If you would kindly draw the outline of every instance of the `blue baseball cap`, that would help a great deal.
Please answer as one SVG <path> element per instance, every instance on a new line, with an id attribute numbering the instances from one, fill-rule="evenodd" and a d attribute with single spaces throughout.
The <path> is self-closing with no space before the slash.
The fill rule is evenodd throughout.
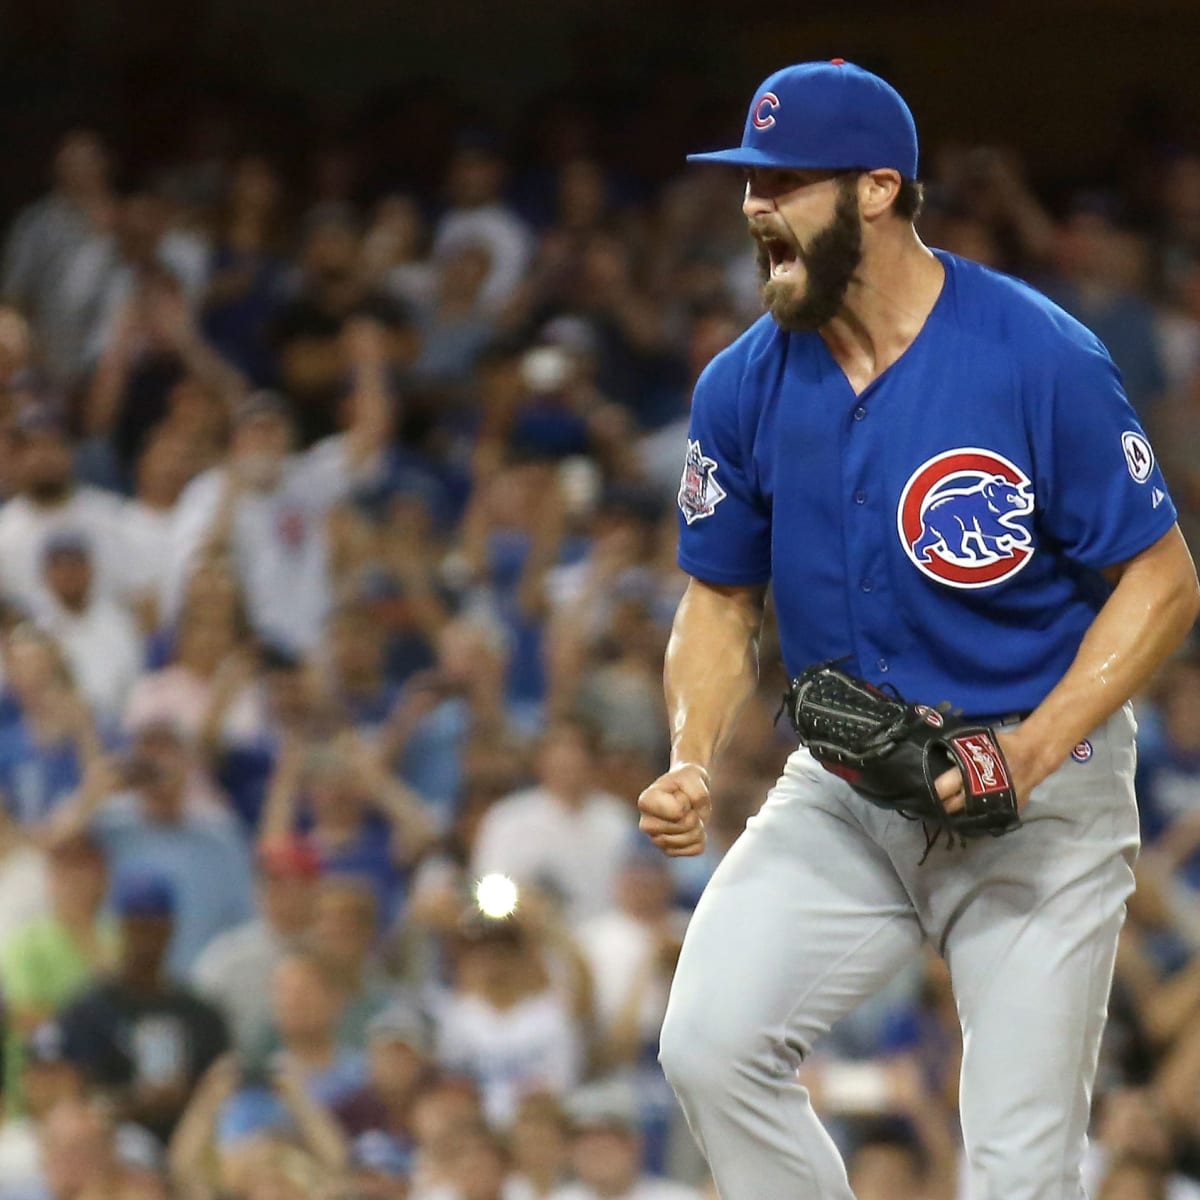
<path id="1" fill-rule="evenodd" d="M 724 163 L 744 167 L 835 170 L 892 168 L 908 179 L 916 179 L 918 166 L 918 138 L 912 113 L 899 93 L 882 78 L 840 58 L 825 62 L 811 62 L 789 66 L 768 77 L 758 89 L 748 111 L 741 147 L 689 155 L 687 161 Z"/>

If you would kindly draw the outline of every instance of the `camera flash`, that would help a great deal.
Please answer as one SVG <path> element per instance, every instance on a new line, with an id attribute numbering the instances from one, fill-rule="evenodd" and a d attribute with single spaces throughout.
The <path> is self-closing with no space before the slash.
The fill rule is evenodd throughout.
<path id="1" fill-rule="evenodd" d="M 500 919 L 510 916 L 518 905 L 518 889 L 516 883 L 506 875 L 498 873 L 484 875 L 477 883 L 475 889 L 475 897 L 478 908 L 484 916 L 493 919 Z"/>

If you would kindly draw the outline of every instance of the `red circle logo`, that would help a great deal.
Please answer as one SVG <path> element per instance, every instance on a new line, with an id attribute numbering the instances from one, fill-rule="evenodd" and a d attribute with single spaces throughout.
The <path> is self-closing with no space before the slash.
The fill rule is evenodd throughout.
<path id="1" fill-rule="evenodd" d="M 1030 523 L 1034 507 L 1031 479 L 1006 457 L 985 449 L 968 447 L 946 451 L 927 460 L 912 473 L 902 491 L 897 512 L 898 533 L 908 559 L 928 578 L 953 588 L 970 589 L 991 586 L 1013 576 L 1025 566 L 1034 553 Z"/>
<path id="2" fill-rule="evenodd" d="M 1093 751 L 1093 747 L 1089 740 L 1084 739 L 1076 744 L 1071 753 L 1071 757 L 1076 761 L 1082 763 L 1086 762 L 1092 757 Z"/>

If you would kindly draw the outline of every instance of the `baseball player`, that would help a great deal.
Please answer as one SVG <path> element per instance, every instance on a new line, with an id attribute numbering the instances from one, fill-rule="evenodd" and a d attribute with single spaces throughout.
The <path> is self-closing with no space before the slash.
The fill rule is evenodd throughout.
<path id="1" fill-rule="evenodd" d="M 1003 836 L 927 846 L 920 823 L 879 807 L 800 749 L 712 878 L 689 927 L 662 1032 L 661 1059 L 725 1200 L 850 1200 L 847 1175 L 795 1072 L 821 1035 L 931 942 L 948 962 L 964 1034 L 961 1116 L 974 1200 L 1078 1200 L 1090 1094 L 1138 833 L 1133 788 L 1135 722 L 1127 702 L 1186 635 L 1200 608 L 1197 580 L 1166 486 L 1108 353 L 1089 331 L 1022 283 L 922 244 L 912 226 L 919 204 L 917 131 L 906 103 L 883 79 L 837 59 L 789 67 L 767 78 L 751 102 L 741 147 L 692 157 L 745 169 L 744 212 L 758 250 L 767 313 L 710 364 L 697 384 L 680 494 L 680 563 L 692 578 L 676 616 L 665 667 L 674 764 L 640 796 L 641 826 L 668 855 L 699 854 L 705 841 L 710 772 L 757 677 L 757 646 L 765 589 L 772 582 L 786 666 L 792 675 L 821 660 L 842 659 L 854 674 L 932 706 L 943 700 L 996 731 L 1021 813 L 1020 826 Z M 956 768 L 936 775 L 936 797 L 951 815 L 964 805 L 965 776 Z"/>

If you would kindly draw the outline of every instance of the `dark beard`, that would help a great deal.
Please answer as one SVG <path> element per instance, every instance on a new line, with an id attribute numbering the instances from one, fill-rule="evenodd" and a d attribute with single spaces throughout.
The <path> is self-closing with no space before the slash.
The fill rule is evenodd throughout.
<path id="1" fill-rule="evenodd" d="M 757 259 L 765 306 L 780 327 L 788 332 L 806 332 L 816 330 L 833 319 L 841 308 L 850 283 L 862 260 L 862 231 L 858 213 L 856 191 L 852 188 L 839 188 L 833 216 L 829 224 L 812 238 L 806 247 L 796 246 L 797 256 L 807 272 L 804 290 L 797 296 L 792 285 L 771 279 L 769 254 L 760 242 L 757 247 Z"/>
<path id="2" fill-rule="evenodd" d="M 26 487 L 27 493 L 34 502 L 43 505 L 50 505 L 59 503 L 67 497 L 71 489 L 70 480 L 38 480 L 29 482 Z"/>

